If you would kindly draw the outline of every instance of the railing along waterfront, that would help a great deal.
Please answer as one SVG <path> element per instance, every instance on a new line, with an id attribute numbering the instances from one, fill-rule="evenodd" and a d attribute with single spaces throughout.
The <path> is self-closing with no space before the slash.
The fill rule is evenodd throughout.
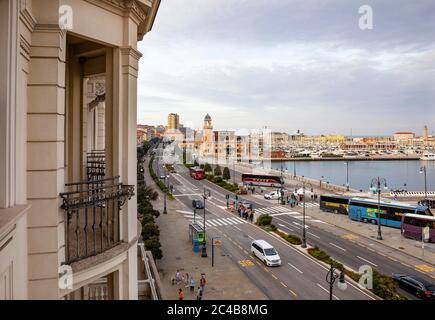
<path id="1" fill-rule="evenodd" d="M 134 186 L 130 185 L 125 185 L 119 182 L 119 176 L 109 178 L 84 182 L 70 183 L 65 185 L 65 189 L 70 191 L 59 194 L 63 201 L 61 207 L 65 212 L 65 223 L 66 263 L 71 263 L 92 256 L 99 254 L 115 246 L 121 242 L 120 235 L 120 215 L 122 206 L 134 195 Z"/>

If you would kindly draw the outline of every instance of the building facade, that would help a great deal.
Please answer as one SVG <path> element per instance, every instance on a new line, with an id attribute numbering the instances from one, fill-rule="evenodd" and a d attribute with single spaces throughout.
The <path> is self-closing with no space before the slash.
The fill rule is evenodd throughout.
<path id="1" fill-rule="evenodd" d="M 138 62 L 141 56 L 136 44 L 152 28 L 160 0 L 1 0 L 0 5 L 0 40 L 4 45 L 0 47 L 0 274 L 0 299 L 137 299 L 137 206 L 134 191 L 136 183 L 136 123 Z"/>

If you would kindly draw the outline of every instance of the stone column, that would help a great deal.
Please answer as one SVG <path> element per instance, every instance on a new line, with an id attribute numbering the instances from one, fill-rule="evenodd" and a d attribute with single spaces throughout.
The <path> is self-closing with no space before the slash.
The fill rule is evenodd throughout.
<path id="1" fill-rule="evenodd" d="M 65 62 L 66 34 L 55 24 L 42 24 L 36 26 L 32 39 L 30 69 L 28 88 L 28 141 L 27 145 L 28 159 L 28 201 L 32 206 L 29 212 L 28 224 L 29 298 L 34 299 L 59 299 L 58 276 L 58 267 L 64 259 L 65 252 L 64 241 L 64 214 L 60 207 L 60 200 L 59 193 L 64 190 L 65 144 L 64 126 L 65 116 Z"/>

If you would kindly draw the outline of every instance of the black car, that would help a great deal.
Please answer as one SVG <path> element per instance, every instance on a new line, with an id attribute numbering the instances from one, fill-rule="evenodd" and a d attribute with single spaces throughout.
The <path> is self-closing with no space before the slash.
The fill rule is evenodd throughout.
<path id="1" fill-rule="evenodd" d="M 393 279 L 398 282 L 400 288 L 413 294 L 419 298 L 424 299 L 435 299 L 435 284 L 429 282 L 425 280 L 418 277 L 402 274 L 393 274 Z"/>
<path id="2" fill-rule="evenodd" d="M 192 201 L 192 205 L 194 209 L 204 209 L 204 205 L 203 201 L 199 199 L 196 199 Z"/>

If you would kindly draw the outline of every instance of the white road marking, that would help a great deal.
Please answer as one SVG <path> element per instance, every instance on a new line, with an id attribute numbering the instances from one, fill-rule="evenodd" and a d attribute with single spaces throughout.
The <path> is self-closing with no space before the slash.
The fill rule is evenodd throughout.
<path id="1" fill-rule="evenodd" d="M 206 221 L 206 226 L 207 224 L 207 223 L 211 225 L 212 226 L 216 226 L 214 221 L 213 220 L 210 220 Z"/>
<path id="2" fill-rule="evenodd" d="M 295 231 L 294 230 L 290 228 L 285 225 L 281 224 L 278 224 L 278 225 L 291 231 Z"/>
<path id="3" fill-rule="evenodd" d="M 319 287 L 326 292 L 329 293 L 329 291 L 321 285 L 318 283 L 317 284 L 318 288 Z M 333 295 L 333 296 L 336 300 L 340 300 L 337 296 Z"/>
<path id="4" fill-rule="evenodd" d="M 233 227 L 240 231 L 243 231 L 241 229 L 233 225 Z"/>
<path id="5" fill-rule="evenodd" d="M 314 237 L 318 239 L 320 239 L 320 237 L 310 232 L 307 232 L 307 234 L 309 234 Z"/>
<path id="6" fill-rule="evenodd" d="M 372 266 L 378 267 L 378 265 L 374 264 L 374 263 L 359 256 L 356 257 L 368 263 L 374 265 Z"/>
<path id="7" fill-rule="evenodd" d="M 193 214 L 193 212 L 191 211 L 177 210 L 176 211 L 176 212 L 188 214 Z"/>
<path id="8" fill-rule="evenodd" d="M 347 251 L 347 250 L 335 244 L 330 242 L 329 244 L 343 251 Z"/>
<path id="9" fill-rule="evenodd" d="M 220 219 L 226 222 L 231 225 L 236 224 L 236 223 L 228 218 L 222 218 Z"/>
<path id="10" fill-rule="evenodd" d="M 217 220 L 213 220 L 213 222 L 219 226 L 222 226 L 223 225 L 222 222 L 221 222 Z"/>
<path id="11" fill-rule="evenodd" d="M 295 269 L 297 271 L 301 274 L 303 274 L 303 272 L 299 269 L 293 265 L 289 263 L 288 264 L 288 265 Z"/>
<path id="12" fill-rule="evenodd" d="M 192 194 L 175 194 L 174 197 L 178 197 L 191 196 L 199 196 L 202 194 L 196 193 Z"/>

